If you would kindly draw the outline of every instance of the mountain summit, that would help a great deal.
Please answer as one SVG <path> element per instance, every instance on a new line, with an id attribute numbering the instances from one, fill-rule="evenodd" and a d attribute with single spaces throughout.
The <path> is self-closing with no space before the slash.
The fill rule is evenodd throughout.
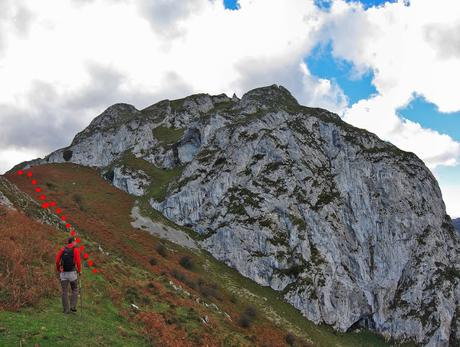
<path id="1" fill-rule="evenodd" d="M 414 341 L 429 346 L 446 346 L 460 343 L 460 240 L 446 211 L 439 187 L 433 175 L 416 155 L 401 150 L 373 134 L 345 123 L 336 115 L 326 110 L 301 106 L 284 87 L 274 85 L 251 90 L 240 98 L 216 95 L 199 94 L 176 100 L 164 100 L 142 110 L 126 104 L 113 105 L 93 120 L 89 126 L 75 137 L 70 146 L 53 152 L 44 158 L 21 164 L 16 168 L 51 163 L 69 162 L 98 168 L 105 179 L 138 198 L 139 206 L 155 210 L 174 223 L 192 230 L 199 237 L 199 246 L 257 283 L 277 290 L 283 298 L 315 323 L 325 323 L 343 332 L 362 327 L 371 329 L 389 338 Z"/>

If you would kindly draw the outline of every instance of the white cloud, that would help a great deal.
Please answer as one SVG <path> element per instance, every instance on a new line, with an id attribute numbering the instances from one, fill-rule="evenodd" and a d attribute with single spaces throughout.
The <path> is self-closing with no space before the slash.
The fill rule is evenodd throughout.
<path id="1" fill-rule="evenodd" d="M 460 58 L 460 36 L 455 34 L 460 32 L 460 20 L 455 23 L 439 24 L 430 24 L 425 27 L 425 33 L 428 44 L 429 42 L 435 48 L 439 57 L 445 59 Z"/>
<path id="2" fill-rule="evenodd" d="M 34 159 L 38 157 L 41 151 L 36 151 L 25 148 L 10 148 L 8 149 L 0 149 L 0 168 L 4 167 L 10 169 L 14 166 L 24 161 L 30 160 Z"/>
<path id="3" fill-rule="evenodd" d="M 105 108 L 116 102 L 127 102 L 142 108 L 163 98 L 176 98 L 195 92 L 241 94 L 252 88 L 275 83 L 288 85 L 299 100 L 337 110 L 344 109 L 344 97 L 339 87 L 328 81 L 311 76 L 302 64 L 304 58 L 317 41 L 316 34 L 321 27 L 324 15 L 312 2 L 273 0 L 239 0 L 240 11 L 227 11 L 220 0 L 195 0 L 183 3 L 161 0 L 156 2 L 128 0 L 61 0 L 57 2 L 52 0 L 4 0 L 0 6 L 0 95 L 0 148 L 20 147 L 38 150 L 41 156 L 55 148 L 67 145 L 73 135 Z M 0 166 L 0 172 L 9 167 Z"/>
<path id="4" fill-rule="evenodd" d="M 302 86 L 304 93 L 298 93 L 305 96 L 298 102 L 315 107 L 320 107 L 339 114 L 342 114 L 345 110 L 348 103 L 348 99 L 339 86 L 334 82 L 327 79 L 318 79 L 312 76 L 305 63 L 303 63 L 299 66 L 303 76 L 303 81 Z"/>
<path id="5" fill-rule="evenodd" d="M 447 213 L 453 218 L 460 218 L 460 185 L 454 185 L 444 184 L 440 181 L 440 186 L 445 204 L 446 204 Z"/>
<path id="6" fill-rule="evenodd" d="M 455 55 L 458 42 L 455 31 L 449 32 L 448 28 L 455 28 L 460 22 L 460 3 L 455 0 L 445 0 L 433 1 L 415 0 L 410 2 L 410 7 L 405 0 L 365 10 L 359 3 L 349 4 L 342 0 L 336 0 L 331 8 L 328 20 L 323 29 L 323 37 L 332 39 L 334 56 L 352 61 L 358 71 L 372 70 L 375 76 L 373 82 L 378 92 L 376 96 L 358 102 L 345 112 L 345 119 L 354 125 L 368 129 L 383 138 L 406 150 L 414 152 L 422 158 L 430 168 L 440 165 L 455 165 L 460 155 L 460 144 L 448 136 L 429 129 L 424 129 L 418 124 L 404 119 L 397 114 L 397 109 L 405 106 L 413 99 L 413 95 L 417 94 L 436 104 L 441 112 L 448 112 L 460 110 L 460 99 L 458 95 L 458 76 L 460 76 L 460 58 Z"/>
<path id="7" fill-rule="evenodd" d="M 421 95 L 438 106 L 441 112 L 452 112 L 460 109 L 460 99 L 457 92 L 458 81 L 456 77 L 460 75 L 460 61 L 450 50 L 458 50 L 458 39 L 455 29 L 460 23 L 460 3 L 456 0 L 439 0 L 435 1 L 417 0 L 410 1 L 410 6 L 406 6 L 404 1 L 393 3 L 387 3 L 383 6 L 365 10 L 358 4 L 349 4 L 341 0 L 337 0 L 332 7 L 329 22 L 324 29 L 333 40 L 333 50 L 335 55 L 351 61 L 359 68 L 364 69 L 371 68 L 375 75 L 374 84 L 381 95 L 391 94 L 393 98 L 397 96 L 399 104 L 404 104 L 414 92 Z M 440 46 L 448 51 L 444 54 L 439 50 Z"/>
<path id="8" fill-rule="evenodd" d="M 440 165 L 452 166 L 458 164 L 458 159 L 460 155 L 460 144 L 447 135 L 439 133 L 433 130 L 423 128 L 417 123 L 407 120 L 401 118 L 397 115 L 396 111 L 399 106 L 398 102 L 392 102 L 391 97 L 378 95 L 366 100 L 361 100 L 345 111 L 344 116 L 344 120 L 354 125 L 368 130 L 378 135 L 385 140 L 389 141 L 396 145 L 401 149 L 415 153 L 424 160 L 425 164 L 432 169 Z"/>
<path id="9" fill-rule="evenodd" d="M 187 33 L 184 27 L 183 29 L 184 22 L 192 15 L 202 10 L 206 5 L 206 1 L 200 0 L 177 1 L 165 0 L 158 0 L 154 1 L 148 0 L 140 0 L 138 9 L 141 16 L 144 16 L 155 31 L 170 38 Z"/>

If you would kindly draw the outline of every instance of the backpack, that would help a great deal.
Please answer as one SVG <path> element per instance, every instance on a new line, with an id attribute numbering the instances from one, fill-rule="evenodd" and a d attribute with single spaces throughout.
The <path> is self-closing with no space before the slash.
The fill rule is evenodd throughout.
<path id="1" fill-rule="evenodd" d="M 74 257 L 74 248 L 69 248 L 65 247 L 61 257 L 61 264 L 63 267 L 63 271 L 66 272 L 73 271 L 75 270 Z"/>

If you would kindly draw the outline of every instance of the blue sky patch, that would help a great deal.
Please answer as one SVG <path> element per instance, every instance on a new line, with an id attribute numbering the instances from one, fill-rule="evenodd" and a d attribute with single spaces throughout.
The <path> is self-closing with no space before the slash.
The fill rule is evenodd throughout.
<path id="1" fill-rule="evenodd" d="M 398 1 L 396 0 L 358 0 L 360 1 L 352 0 L 345 0 L 348 2 L 358 2 L 362 3 L 364 8 L 366 9 L 372 7 L 379 6 L 385 4 L 386 2 L 393 3 Z"/>
<path id="2" fill-rule="evenodd" d="M 225 8 L 233 10 L 235 10 L 239 9 L 239 5 L 237 4 L 237 0 L 224 0 L 224 4 Z"/>
<path id="3" fill-rule="evenodd" d="M 393 3 L 391 2 L 395 2 L 398 0 L 346 0 L 346 2 L 360 2 L 363 6 L 366 9 L 372 7 L 383 5 L 384 3 L 388 2 Z M 332 0 L 315 0 L 315 5 L 320 8 L 325 10 L 329 10 L 331 6 L 332 2 Z"/>
<path id="4" fill-rule="evenodd" d="M 425 128 L 429 128 L 437 131 L 443 134 L 447 134 L 457 141 L 460 141 L 460 112 L 450 113 L 448 114 L 439 112 L 439 111 L 436 105 L 428 101 L 422 96 L 416 96 L 409 104 L 408 106 L 397 110 L 398 114 L 405 118 L 420 124 Z"/>
<path id="5" fill-rule="evenodd" d="M 328 10 L 330 9 L 332 2 L 332 0 L 315 0 L 314 2 L 317 7 L 321 9 Z"/>
<path id="6" fill-rule="evenodd" d="M 320 44 L 315 47 L 305 61 L 312 75 L 334 81 L 338 84 L 348 98 L 349 105 L 351 105 L 362 99 L 366 99 L 377 92 L 372 82 L 374 76 L 372 71 L 368 71 L 358 79 L 353 78 L 354 73 L 353 64 L 345 60 L 335 58 L 332 54 L 332 45 L 330 41 L 327 45 Z"/>
<path id="7" fill-rule="evenodd" d="M 460 165 L 455 165 L 457 166 L 440 166 L 436 168 L 433 170 L 436 174 L 436 175 L 440 182 L 442 182 L 445 184 L 458 184 L 458 183 L 460 176 Z"/>

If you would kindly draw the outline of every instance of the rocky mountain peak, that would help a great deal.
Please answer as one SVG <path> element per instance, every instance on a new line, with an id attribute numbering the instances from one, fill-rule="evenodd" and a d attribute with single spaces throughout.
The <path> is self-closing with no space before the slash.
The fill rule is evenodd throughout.
<path id="1" fill-rule="evenodd" d="M 102 130 L 106 127 L 114 126 L 114 125 L 125 122 L 135 114 L 139 112 L 134 106 L 129 104 L 123 103 L 118 103 L 109 107 L 91 122 L 89 126 L 99 126 Z"/>
<path id="2" fill-rule="evenodd" d="M 138 114 L 140 113 L 134 106 L 129 104 L 123 103 L 118 103 L 109 107 L 98 116 L 90 123 L 88 127 L 81 132 L 76 135 L 72 142 L 72 146 L 81 141 L 86 137 L 97 132 L 104 132 L 127 123 Z"/>
<path id="3" fill-rule="evenodd" d="M 274 85 L 254 89 L 244 94 L 241 99 L 241 105 L 246 106 L 252 104 L 266 108 L 273 107 L 279 109 L 284 107 L 282 106 L 297 106 L 299 105 L 297 101 L 287 89 L 282 86 Z"/>

